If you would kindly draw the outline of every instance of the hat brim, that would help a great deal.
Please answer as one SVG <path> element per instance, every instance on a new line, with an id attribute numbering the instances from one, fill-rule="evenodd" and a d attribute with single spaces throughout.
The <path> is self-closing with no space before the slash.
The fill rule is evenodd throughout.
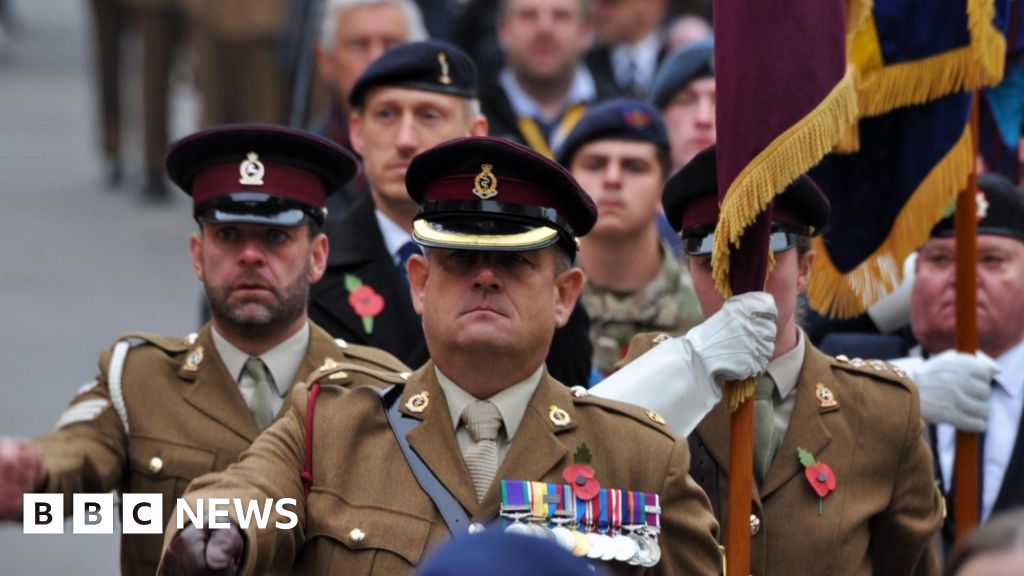
<path id="1" fill-rule="evenodd" d="M 415 242 L 421 246 L 437 248 L 469 250 L 518 251 L 530 251 L 542 249 L 555 244 L 559 241 L 559 230 L 555 227 L 543 225 L 532 225 L 521 222 L 486 218 L 469 220 L 456 218 L 435 217 L 430 219 L 418 218 L 413 223 L 412 236 Z"/>
<path id="2" fill-rule="evenodd" d="M 213 199 L 195 207 L 194 216 L 197 221 L 204 224 L 252 224 L 283 227 L 297 227 L 311 220 L 322 223 L 326 213 L 325 207 L 320 209 L 297 202 L 266 194 L 248 193 L 239 193 Z"/>

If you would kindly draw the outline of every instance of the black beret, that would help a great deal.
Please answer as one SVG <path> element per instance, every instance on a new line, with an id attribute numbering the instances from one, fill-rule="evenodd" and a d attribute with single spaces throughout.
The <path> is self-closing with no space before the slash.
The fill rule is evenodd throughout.
<path id="1" fill-rule="evenodd" d="M 673 52 L 658 67 L 647 98 L 659 109 L 663 109 L 681 89 L 695 79 L 702 77 L 714 77 L 713 57 L 714 53 L 713 38 L 710 37 L 687 44 Z"/>
<path id="2" fill-rule="evenodd" d="M 1024 242 L 1024 193 L 1005 177 L 992 173 L 978 175 L 978 213 L 981 217 L 977 224 L 977 235 L 985 235 L 1006 236 Z M 932 237 L 954 237 L 954 216 L 950 215 L 939 222 L 931 231 Z"/>
<path id="3" fill-rule="evenodd" d="M 503 139 L 491 137 L 458 138 L 428 150 L 413 158 L 406 173 L 406 192 L 421 206 L 413 224 L 413 239 L 422 246 L 465 249 L 523 251 L 536 250 L 559 242 L 571 256 L 575 256 L 577 239 L 589 232 L 597 219 L 597 210 L 592 200 L 569 173 L 560 165 L 529 148 Z"/>
<path id="4" fill-rule="evenodd" d="M 455 46 L 442 41 L 424 41 L 401 44 L 391 49 L 369 65 L 353 86 L 348 99 L 350 106 L 354 108 L 361 107 L 369 90 L 379 86 L 401 87 L 453 95 L 465 98 L 477 97 L 478 74 L 475 65 L 467 54 Z"/>
<path id="5" fill-rule="evenodd" d="M 689 228 L 699 226 L 713 226 L 717 223 L 719 206 L 717 201 L 718 187 L 716 165 L 716 148 L 712 146 L 696 155 L 693 159 L 668 179 L 664 187 L 662 202 L 666 217 L 675 230 L 682 232 Z M 784 189 L 774 200 L 774 219 L 804 227 L 804 234 L 810 236 L 819 234 L 828 223 L 830 215 L 830 203 L 824 194 L 808 176 L 802 175 Z"/>
<path id="6" fill-rule="evenodd" d="M 358 164 L 349 152 L 337 144 L 308 132 L 272 125 L 247 124 L 217 126 L 190 135 L 173 144 L 166 158 L 166 169 L 171 180 L 194 200 L 194 217 L 201 222 L 233 222 L 297 227 L 308 216 L 319 222 L 323 221 L 327 196 L 351 180 L 358 171 Z"/>
<path id="7" fill-rule="evenodd" d="M 564 166 L 569 166 L 576 151 L 585 144 L 597 140 L 617 139 L 622 140 L 634 140 L 648 142 L 667 152 L 669 148 L 668 133 L 663 119 L 658 111 L 648 104 L 641 101 L 623 98 L 610 100 L 591 107 L 566 137 L 558 150 L 557 159 Z"/>

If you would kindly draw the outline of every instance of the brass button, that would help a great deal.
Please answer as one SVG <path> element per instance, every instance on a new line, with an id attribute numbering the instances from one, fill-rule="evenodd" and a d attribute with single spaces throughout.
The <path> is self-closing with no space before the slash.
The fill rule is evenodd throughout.
<path id="1" fill-rule="evenodd" d="M 755 514 L 750 514 L 750 532 L 751 536 L 757 535 L 760 530 L 761 525 L 761 521 L 759 517 Z"/>
<path id="2" fill-rule="evenodd" d="M 358 528 L 354 528 L 349 534 L 350 540 L 354 543 L 359 543 L 363 542 L 366 536 L 365 532 Z"/>
<path id="3" fill-rule="evenodd" d="M 153 457 L 149 463 L 149 468 L 150 472 L 154 474 L 158 474 L 162 470 L 163 464 L 163 460 L 159 457 Z"/>

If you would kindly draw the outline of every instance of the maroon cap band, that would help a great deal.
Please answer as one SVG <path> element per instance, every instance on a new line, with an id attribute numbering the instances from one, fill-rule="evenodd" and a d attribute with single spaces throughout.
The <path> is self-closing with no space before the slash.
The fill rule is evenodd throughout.
<path id="1" fill-rule="evenodd" d="M 539 187 L 535 183 L 507 177 L 500 177 L 492 197 L 484 197 L 474 193 L 476 174 L 459 174 L 438 179 L 430 183 L 425 189 L 422 201 L 436 200 L 476 201 L 486 199 L 505 204 L 520 204 L 554 209 L 560 214 L 572 214 L 573 208 L 559 198 Z"/>
<path id="2" fill-rule="evenodd" d="M 718 221 L 720 210 L 717 196 L 709 194 L 693 201 L 688 207 L 686 207 L 682 216 L 682 225 L 680 230 L 685 231 L 698 226 L 715 226 Z M 773 206 L 773 221 L 778 223 L 808 226 L 806 222 L 802 221 L 797 215 L 777 203 Z"/>
<path id="3" fill-rule="evenodd" d="M 238 193 L 264 193 L 321 208 L 325 206 L 327 192 L 321 179 L 309 171 L 289 165 L 272 162 L 263 162 L 264 172 L 261 176 L 262 184 L 241 184 L 240 163 L 219 164 L 202 171 L 195 176 L 191 186 L 191 195 L 196 206 L 216 198 Z"/>

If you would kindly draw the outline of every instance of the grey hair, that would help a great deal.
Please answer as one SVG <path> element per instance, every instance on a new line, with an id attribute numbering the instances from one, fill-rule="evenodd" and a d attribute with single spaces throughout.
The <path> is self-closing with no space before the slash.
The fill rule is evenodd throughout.
<path id="1" fill-rule="evenodd" d="M 427 40 L 428 36 L 420 7 L 412 0 L 325 0 L 323 4 L 319 42 L 322 49 L 329 52 L 333 50 L 336 29 L 338 20 L 343 13 L 354 8 L 366 6 L 395 5 L 403 11 L 408 27 L 408 41 L 413 42 Z"/>
<path id="2" fill-rule="evenodd" d="M 582 15 L 585 20 L 589 20 L 592 15 L 593 7 L 593 0 L 579 0 Z M 498 4 L 497 17 L 500 18 L 504 17 L 507 13 L 510 5 L 513 0 L 498 0 Z"/>

